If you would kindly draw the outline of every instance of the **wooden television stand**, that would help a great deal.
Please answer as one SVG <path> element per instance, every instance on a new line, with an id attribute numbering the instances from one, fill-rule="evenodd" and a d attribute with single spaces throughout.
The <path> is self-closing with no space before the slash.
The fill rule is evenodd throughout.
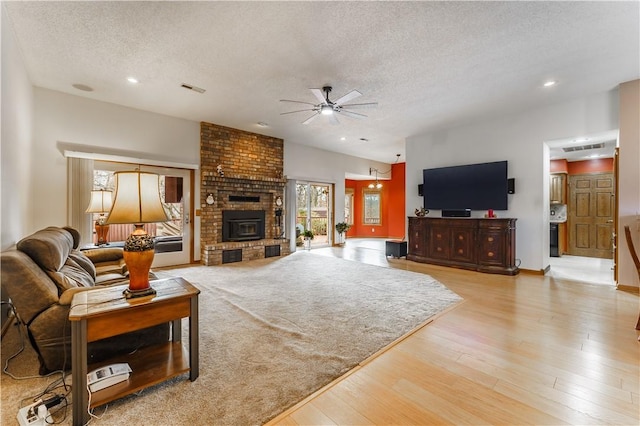
<path id="1" fill-rule="evenodd" d="M 509 275 L 515 275 L 519 273 L 519 269 L 516 265 L 515 248 L 515 223 L 517 219 L 509 218 L 449 218 L 409 217 L 409 243 L 407 259 L 413 261 L 454 267 L 482 272 Z"/>

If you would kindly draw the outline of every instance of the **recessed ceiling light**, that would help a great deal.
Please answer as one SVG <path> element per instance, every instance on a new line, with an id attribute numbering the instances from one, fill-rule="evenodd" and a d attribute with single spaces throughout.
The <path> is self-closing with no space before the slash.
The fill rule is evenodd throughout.
<path id="1" fill-rule="evenodd" d="M 346 137 L 341 137 L 340 139 L 341 141 L 345 141 L 346 139 Z"/>
<path id="2" fill-rule="evenodd" d="M 544 87 L 550 87 L 555 85 L 556 83 L 556 81 L 550 80 L 552 81 L 548 81 L 543 84 Z"/>
<path id="3" fill-rule="evenodd" d="M 72 87 L 74 87 L 76 89 L 83 91 L 90 92 L 94 90 L 93 88 L 87 85 L 81 84 L 73 84 Z"/>
<path id="4" fill-rule="evenodd" d="M 261 127 L 268 127 L 268 124 L 264 122 L 258 122 L 257 125 Z"/>
<path id="5" fill-rule="evenodd" d="M 139 83 L 138 79 L 137 79 L 133 77 L 129 77 L 128 76 L 127 81 L 133 84 L 135 84 Z"/>
<path id="6" fill-rule="evenodd" d="M 360 141 L 366 142 L 370 141 L 366 138 L 360 138 Z"/>

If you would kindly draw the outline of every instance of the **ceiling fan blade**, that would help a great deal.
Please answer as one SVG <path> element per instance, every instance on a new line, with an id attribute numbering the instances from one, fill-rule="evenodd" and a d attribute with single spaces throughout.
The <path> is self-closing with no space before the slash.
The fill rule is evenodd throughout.
<path id="1" fill-rule="evenodd" d="M 343 108 L 370 108 L 377 107 L 379 103 L 375 102 L 371 102 L 371 103 L 348 104 L 339 105 Z"/>
<path id="2" fill-rule="evenodd" d="M 316 109 L 310 108 L 311 109 L 306 109 L 293 111 L 280 113 L 280 115 L 285 115 L 294 113 L 310 111 L 316 111 Z"/>
<path id="3" fill-rule="evenodd" d="M 338 105 L 342 105 L 342 104 L 358 97 L 362 95 L 361 93 L 356 90 L 352 90 L 352 91 L 343 96 L 334 102 L 334 104 Z"/>
<path id="4" fill-rule="evenodd" d="M 280 102 L 300 103 L 303 104 L 311 105 L 315 106 L 315 104 L 308 102 L 299 101 L 291 100 L 281 99 Z"/>
<path id="5" fill-rule="evenodd" d="M 317 112 L 316 113 L 308 118 L 304 121 L 303 120 L 302 124 L 307 124 L 309 123 L 319 116 L 320 114 L 321 113 Z"/>
<path id="6" fill-rule="evenodd" d="M 310 89 L 310 90 L 319 101 L 321 104 L 325 104 L 327 103 L 327 99 L 325 98 L 324 94 L 321 89 L 313 88 Z"/>
<path id="7" fill-rule="evenodd" d="M 336 125 L 340 124 L 340 123 L 337 117 L 337 114 L 334 113 L 334 114 L 329 115 L 329 120 L 332 125 Z"/>
<path id="8" fill-rule="evenodd" d="M 339 113 L 343 114 L 352 118 L 360 119 L 368 117 L 366 115 L 349 111 L 342 109 L 338 111 L 340 112 Z"/>

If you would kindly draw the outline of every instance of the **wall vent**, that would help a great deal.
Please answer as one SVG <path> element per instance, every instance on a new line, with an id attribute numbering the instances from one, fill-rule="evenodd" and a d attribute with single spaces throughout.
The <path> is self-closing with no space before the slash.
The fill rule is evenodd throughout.
<path id="1" fill-rule="evenodd" d="M 568 152 L 583 151 L 587 150 L 604 148 L 604 143 L 598 143 L 596 144 L 590 144 L 579 146 L 564 147 L 562 148 L 564 152 Z"/>
<path id="2" fill-rule="evenodd" d="M 205 92 L 207 90 L 188 84 L 184 83 L 180 85 L 183 88 L 194 91 L 201 94 Z"/>
<path id="3" fill-rule="evenodd" d="M 268 245 L 270 246 L 265 246 L 265 258 L 281 256 L 281 249 L 280 245 Z"/>
<path id="4" fill-rule="evenodd" d="M 224 264 L 228 263 L 241 262 L 242 260 L 242 249 L 232 249 L 230 250 L 223 250 L 222 255 L 222 263 Z"/>

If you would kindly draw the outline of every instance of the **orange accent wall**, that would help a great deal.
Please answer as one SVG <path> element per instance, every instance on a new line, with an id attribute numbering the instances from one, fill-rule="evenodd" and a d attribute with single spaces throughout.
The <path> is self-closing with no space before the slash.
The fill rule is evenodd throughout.
<path id="1" fill-rule="evenodd" d="M 363 225 L 363 192 L 371 182 L 375 182 L 375 180 L 355 181 L 357 180 L 345 180 L 345 187 L 353 189 L 354 195 L 354 224 L 347 233 L 347 237 L 370 237 L 403 239 L 405 236 L 405 223 L 406 219 L 405 204 L 405 169 L 406 163 L 396 163 L 391 166 L 391 179 L 379 181 L 384 185 L 381 189 L 382 215 L 382 221 L 381 225 Z"/>
<path id="2" fill-rule="evenodd" d="M 568 168 L 567 164 L 568 164 L 567 160 L 563 159 L 559 159 L 561 160 L 551 160 L 550 163 L 550 173 L 568 173 Z"/>
<path id="3" fill-rule="evenodd" d="M 603 158 L 601 159 L 594 159 L 581 161 L 569 162 L 568 165 L 568 174 L 573 175 L 593 173 L 602 172 L 613 172 L 613 158 Z"/>

